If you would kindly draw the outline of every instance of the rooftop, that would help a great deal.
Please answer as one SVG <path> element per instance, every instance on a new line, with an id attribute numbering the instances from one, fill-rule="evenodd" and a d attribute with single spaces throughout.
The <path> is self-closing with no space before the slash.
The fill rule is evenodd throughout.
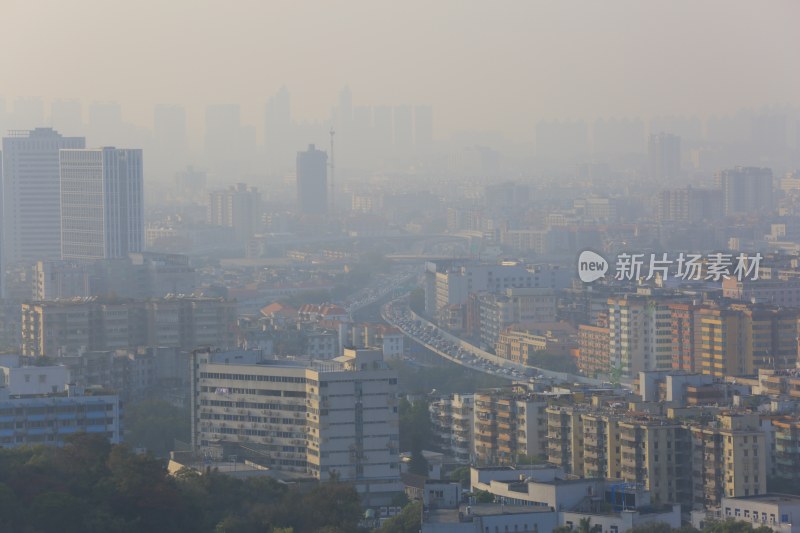
<path id="1" fill-rule="evenodd" d="M 800 495 L 795 495 L 779 493 L 767 493 L 765 494 L 728 498 L 726 499 L 737 500 L 743 500 L 766 503 L 782 504 L 800 504 Z"/>
<path id="2" fill-rule="evenodd" d="M 501 504 L 476 504 L 472 505 L 461 505 L 459 509 L 438 509 L 429 511 L 426 515 L 425 522 L 430 523 L 455 523 L 471 521 L 471 518 L 477 516 L 491 516 L 515 514 L 544 513 L 552 512 L 551 508 L 543 506 L 520 506 Z"/>

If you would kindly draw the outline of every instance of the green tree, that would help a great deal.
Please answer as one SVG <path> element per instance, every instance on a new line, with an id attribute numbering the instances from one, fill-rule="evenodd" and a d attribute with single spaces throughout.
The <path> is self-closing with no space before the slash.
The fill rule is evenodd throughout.
<path id="1" fill-rule="evenodd" d="M 714 521 L 706 525 L 703 529 L 703 533 L 771 533 L 772 529 L 765 526 L 761 526 L 757 528 L 753 528 L 752 524 L 749 522 L 731 519 L 728 519 L 720 521 Z"/>
<path id="2" fill-rule="evenodd" d="M 303 526 L 300 531 L 316 531 L 325 526 L 332 526 L 338 528 L 343 532 L 353 532 L 358 530 L 357 525 L 362 515 L 362 509 L 359 495 L 352 486 L 342 483 L 333 483 L 327 482 L 318 485 L 302 498 L 302 507 L 297 512 Z M 313 514 L 306 511 L 310 509 L 314 509 Z"/>
<path id="3" fill-rule="evenodd" d="M 598 533 L 602 532 L 602 526 L 599 524 L 591 525 L 591 517 L 580 518 L 578 526 L 576 530 L 577 533 Z"/>
<path id="4" fill-rule="evenodd" d="M 17 515 L 20 504 L 13 490 L 6 483 L 0 483 L 0 531 L 14 531 L 18 519 Z"/>
<path id="5" fill-rule="evenodd" d="M 400 445 L 401 451 L 428 450 L 436 448 L 434 441 L 434 435 L 427 401 L 419 400 L 412 404 L 403 397 L 399 403 L 399 421 Z"/>
<path id="6" fill-rule="evenodd" d="M 470 478 L 471 474 L 469 466 L 463 466 L 452 470 L 448 476 L 449 481 L 454 481 L 460 483 L 461 487 L 465 488 L 469 487 L 471 480 Z"/>
<path id="7" fill-rule="evenodd" d="M 481 490 L 477 490 L 474 494 L 477 503 L 490 503 L 494 502 L 494 496 L 491 492 Z"/>
<path id="8" fill-rule="evenodd" d="M 424 288 L 418 287 L 413 290 L 409 295 L 409 306 L 412 311 L 418 315 L 424 316 L 425 310 L 425 297 Z"/>
<path id="9" fill-rule="evenodd" d="M 647 524 L 640 524 L 626 531 L 626 533 L 674 533 L 680 530 L 674 529 L 665 523 L 649 523 Z M 699 533 L 695 528 L 691 528 L 694 532 L 688 530 L 682 532 L 684 533 Z"/>
<path id="10" fill-rule="evenodd" d="M 412 474 L 428 477 L 429 473 L 429 466 L 428 462 L 422 453 L 421 449 L 417 447 L 418 448 L 413 449 L 410 459 L 408 471 Z"/>
<path id="11" fill-rule="evenodd" d="M 516 462 L 519 465 L 536 465 L 546 463 L 546 459 L 539 456 L 534 455 L 518 454 Z"/>
<path id="12" fill-rule="evenodd" d="M 401 513 L 387 521 L 383 525 L 378 531 L 380 533 L 418 533 L 421 525 L 421 503 L 415 500 L 404 507 Z"/>
<path id="13" fill-rule="evenodd" d="M 126 406 L 126 443 L 135 448 L 144 448 L 157 457 L 167 457 L 170 451 L 174 449 L 174 443 L 176 439 L 188 442 L 191 436 L 191 415 L 188 409 L 177 407 L 166 401 L 158 399 L 149 399 Z"/>
<path id="14" fill-rule="evenodd" d="M 47 533 L 53 532 L 76 533 L 83 531 L 83 522 L 86 506 L 84 502 L 72 495 L 62 492 L 46 492 L 39 495 L 31 502 L 30 509 L 31 521 L 38 530 Z"/>

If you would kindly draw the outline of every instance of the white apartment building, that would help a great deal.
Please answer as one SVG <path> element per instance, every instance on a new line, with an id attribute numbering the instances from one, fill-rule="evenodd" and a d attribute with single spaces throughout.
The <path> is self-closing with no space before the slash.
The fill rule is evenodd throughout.
<path id="1" fill-rule="evenodd" d="M 483 293 L 478 297 L 480 333 L 481 342 L 487 346 L 495 346 L 501 333 L 512 324 L 543 323 L 556 321 L 557 299 L 554 289 L 534 288 L 508 288 L 499 293 Z"/>
<path id="2" fill-rule="evenodd" d="M 61 255 L 61 232 L 59 166 L 59 149 L 84 149 L 85 139 L 81 137 L 64 137 L 50 128 L 38 128 L 30 131 L 24 130 L 12 131 L 3 139 L 2 166 L 3 183 L 2 230 L 3 260 L 6 265 L 21 263 L 32 264 L 39 260 L 59 259 Z"/>
<path id="3" fill-rule="evenodd" d="M 458 462 L 467 464 L 471 462 L 474 430 L 474 394 L 461 394 L 455 393 L 450 396 L 441 398 L 430 403 L 429 410 L 431 415 L 433 428 L 440 442 L 441 448 Z"/>
<path id="4" fill-rule="evenodd" d="M 608 298 L 609 356 L 612 368 L 618 369 L 624 378 L 634 378 L 640 371 L 667 370 L 672 367 L 672 328 L 670 311 L 668 304 L 674 301 L 663 298 L 634 295 L 627 295 L 617 298 Z"/>
<path id="5" fill-rule="evenodd" d="M 209 192 L 208 222 L 213 225 L 233 228 L 238 242 L 244 242 L 258 232 L 261 214 L 261 196 L 256 187 L 248 187 L 244 184 L 240 183 L 225 190 Z"/>
<path id="6" fill-rule="evenodd" d="M 303 473 L 324 481 L 336 475 L 340 481 L 353 483 L 360 494 L 372 504 L 387 505 L 395 494 L 402 491 L 399 475 L 399 423 L 396 373 L 387 367 L 379 350 L 365 349 L 345 349 L 344 355 L 329 361 L 297 360 L 259 360 L 241 353 L 226 359 L 226 353 L 196 353 L 192 365 L 192 447 L 201 455 L 216 459 L 246 459 L 276 470 Z"/>
<path id="7" fill-rule="evenodd" d="M 430 262 L 426 265 L 426 312 L 433 314 L 451 305 L 466 305 L 470 293 L 488 292 L 499 293 L 512 288 L 536 288 L 551 289 L 566 288 L 571 282 L 572 274 L 557 266 L 547 265 L 525 265 L 517 263 L 450 265 Z"/>
<path id="8" fill-rule="evenodd" d="M 144 229 L 142 151 L 138 149 L 117 149 L 110 146 L 96 149 L 76 150 L 60 150 L 60 207 L 61 259 L 91 260 L 127 257 L 129 252 L 142 252 L 144 245 Z"/>

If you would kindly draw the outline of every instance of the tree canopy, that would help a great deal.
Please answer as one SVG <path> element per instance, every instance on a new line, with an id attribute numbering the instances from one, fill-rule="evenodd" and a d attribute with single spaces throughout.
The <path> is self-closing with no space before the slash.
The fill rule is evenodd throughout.
<path id="1" fill-rule="evenodd" d="M 266 477 L 238 479 L 213 471 L 202 474 L 185 469 L 170 477 L 161 461 L 148 454 L 136 454 L 124 445 L 111 445 L 98 435 L 74 435 L 63 448 L 33 447 L 0 450 L 0 531 L 48 532 L 129 533 L 145 531 L 152 533 L 182 531 L 217 533 L 352 533 L 357 531 L 362 513 L 360 499 L 354 488 L 343 483 L 322 483 L 306 493 L 300 493 Z"/>

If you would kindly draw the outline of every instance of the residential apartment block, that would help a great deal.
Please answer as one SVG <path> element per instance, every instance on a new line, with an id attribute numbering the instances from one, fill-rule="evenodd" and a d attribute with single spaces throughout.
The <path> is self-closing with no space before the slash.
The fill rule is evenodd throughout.
<path id="1" fill-rule="evenodd" d="M 541 457 L 546 453 L 547 419 L 545 414 L 546 400 L 534 394 L 520 393 L 512 393 L 494 390 L 475 393 L 474 408 L 474 459 L 479 464 L 515 464 L 521 456 Z"/>
<path id="2" fill-rule="evenodd" d="M 399 480 L 399 438 L 396 373 L 386 366 L 379 350 L 345 349 L 344 355 L 330 361 L 261 359 L 239 354 L 197 352 L 192 367 L 192 441 L 194 450 L 200 455 L 224 460 L 233 455 L 276 470 L 303 473 L 324 481 L 336 476 L 342 481 L 352 482 L 363 496 L 385 506 L 391 501 L 391 497 L 402 490 Z"/>
<path id="3" fill-rule="evenodd" d="M 21 305 L 22 355 L 55 357 L 89 351 L 111 350 L 142 346 L 173 346 L 191 350 L 203 346 L 231 347 L 236 345 L 235 326 L 235 303 L 219 298 L 174 296 L 155 300 L 116 300 L 93 298 L 25 303 Z"/>
<path id="4" fill-rule="evenodd" d="M 458 462 L 467 464 L 471 463 L 474 432 L 474 394 L 454 394 L 431 402 L 429 406 L 434 431 L 444 452 L 450 455 Z"/>

